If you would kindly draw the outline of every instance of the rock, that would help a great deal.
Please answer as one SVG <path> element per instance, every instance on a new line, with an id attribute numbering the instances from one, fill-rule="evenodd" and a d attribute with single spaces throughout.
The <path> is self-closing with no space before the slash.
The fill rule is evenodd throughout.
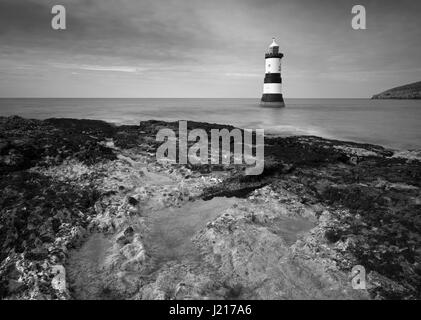
<path id="1" fill-rule="evenodd" d="M 52 273 L 55 275 L 51 282 L 51 285 L 53 289 L 57 290 L 61 293 L 65 293 L 67 289 L 66 284 L 66 272 L 64 266 L 60 265 L 56 265 L 52 267 Z"/>
<path id="2" fill-rule="evenodd" d="M 340 240 L 341 236 L 340 232 L 337 230 L 330 228 L 332 229 L 327 229 L 325 232 L 325 236 L 328 241 L 332 243 L 335 243 Z"/>
<path id="3" fill-rule="evenodd" d="M 138 200 L 133 197 L 129 197 L 128 199 L 128 203 L 133 206 L 135 206 L 139 203 Z"/>
<path id="4" fill-rule="evenodd" d="M 41 246 L 37 247 L 38 248 L 33 249 L 26 254 L 26 258 L 33 260 L 43 260 L 48 258 L 48 251 L 45 247 Z"/>
<path id="5" fill-rule="evenodd" d="M 9 141 L 5 140 L 0 140 L 0 155 L 4 155 L 8 153 L 7 152 L 9 148 L 10 144 Z"/>
<path id="6" fill-rule="evenodd" d="M 122 235 L 121 235 L 117 237 L 116 242 L 121 246 L 125 246 L 125 245 L 130 243 L 130 241 L 126 236 Z"/>
<path id="7" fill-rule="evenodd" d="M 21 291 L 26 287 L 24 283 L 23 282 L 18 280 L 10 279 L 9 282 L 8 286 L 8 290 L 9 294 L 17 294 Z"/>
<path id="8" fill-rule="evenodd" d="M 158 145 L 155 138 L 156 132 L 163 127 L 178 129 L 178 122 L 146 121 L 136 126 L 113 126 L 103 122 L 68 119 L 52 119 L 44 121 L 0 117 L 0 188 L 5 191 L 0 196 L 0 294 L 2 298 L 15 298 L 9 291 L 9 279 L 21 298 L 67 298 L 65 277 L 61 275 L 67 271 L 76 298 L 117 298 L 214 299 L 343 298 L 366 298 L 368 293 L 350 290 L 348 275 L 354 265 L 360 264 L 377 274 L 375 289 L 369 292 L 374 298 L 418 298 L 420 278 L 420 230 L 419 217 L 420 207 L 421 167 L 418 158 L 408 159 L 382 147 L 310 137 L 265 137 L 265 167 L 262 176 L 245 176 L 243 166 L 185 166 L 156 162 L 154 153 Z M 193 235 L 187 249 L 175 242 L 174 256 L 160 252 L 161 239 L 150 240 L 156 226 L 154 214 L 180 207 L 180 217 L 186 214 L 182 206 L 198 199 L 208 200 L 218 196 L 234 197 L 235 206 L 203 223 L 203 228 Z M 223 128 L 217 125 L 189 122 L 191 128 Z M 50 264 L 59 264 L 54 281 L 50 283 Z M 186 228 L 198 221 L 186 218 Z M 15 272 L 7 269 L 9 263 L 16 266 Z M 180 248 L 189 252 L 178 257 Z M 87 231 L 96 233 L 86 238 Z"/>
<path id="9" fill-rule="evenodd" d="M 128 237 L 132 237 L 134 233 L 134 229 L 130 226 L 128 227 L 124 230 L 124 236 Z"/>

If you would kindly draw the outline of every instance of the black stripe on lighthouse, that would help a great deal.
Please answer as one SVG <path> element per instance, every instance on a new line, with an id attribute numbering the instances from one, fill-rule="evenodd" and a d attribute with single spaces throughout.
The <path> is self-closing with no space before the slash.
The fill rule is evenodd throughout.
<path id="1" fill-rule="evenodd" d="M 265 74 L 264 83 L 282 83 L 281 73 L 271 73 L 269 74 Z"/>
<path id="2" fill-rule="evenodd" d="M 261 100 L 263 102 L 284 102 L 282 94 L 263 94 Z"/>
<path id="3" fill-rule="evenodd" d="M 283 94 L 281 93 L 263 93 L 261 100 L 263 102 L 276 103 L 280 103 L 282 107 L 284 103 Z M 280 73 L 266 73 L 265 76 L 264 80 L 264 84 L 282 84 L 282 78 Z"/>

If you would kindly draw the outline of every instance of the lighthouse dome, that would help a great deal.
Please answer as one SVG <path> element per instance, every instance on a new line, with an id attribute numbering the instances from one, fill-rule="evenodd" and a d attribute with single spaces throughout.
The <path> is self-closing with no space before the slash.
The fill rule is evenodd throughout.
<path id="1" fill-rule="evenodd" d="M 271 48 L 278 47 L 280 46 L 276 43 L 275 38 L 272 38 L 272 42 L 270 46 L 268 47 Z"/>
<path id="2" fill-rule="evenodd" d="M 268 49 L 268 54 L 279 54 L 279 45 L 276 43 L 275 38 L 272 38 L 272 42 Z"/>

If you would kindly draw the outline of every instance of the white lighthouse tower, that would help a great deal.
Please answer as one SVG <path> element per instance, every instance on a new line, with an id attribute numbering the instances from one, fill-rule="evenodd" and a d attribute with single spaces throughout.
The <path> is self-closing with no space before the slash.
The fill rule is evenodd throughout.
<path id="1" fill-rule="evenodd" d="M 263 95 L 260 103 L 264 106 L 281 107 L 285 106 L 283 98 L 282 89 L 281 64 L 281 60 L 284 55 L 279 52 L 279 45 L 275 42 L 275 38 L 272 38 L 272 43 L 269 47 L 268 51 L 265 55 L 265 75 L 264 82 Z"/>

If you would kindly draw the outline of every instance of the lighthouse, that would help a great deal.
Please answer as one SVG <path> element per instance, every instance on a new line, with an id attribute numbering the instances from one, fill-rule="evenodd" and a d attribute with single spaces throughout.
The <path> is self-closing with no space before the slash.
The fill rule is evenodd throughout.
<path id="1" fill-rule="evenodd" d="M 276 43 L 275 38 L 272 38 L 272 42 L 267 53 L 265 55 L 265 74 L 263 91 L 263 95 L 261 101 L 262 106 L 283 107 L 285 106 L 282 93 L 281 61 L 284 55 L 279 52 L 279 45 Z"/>

